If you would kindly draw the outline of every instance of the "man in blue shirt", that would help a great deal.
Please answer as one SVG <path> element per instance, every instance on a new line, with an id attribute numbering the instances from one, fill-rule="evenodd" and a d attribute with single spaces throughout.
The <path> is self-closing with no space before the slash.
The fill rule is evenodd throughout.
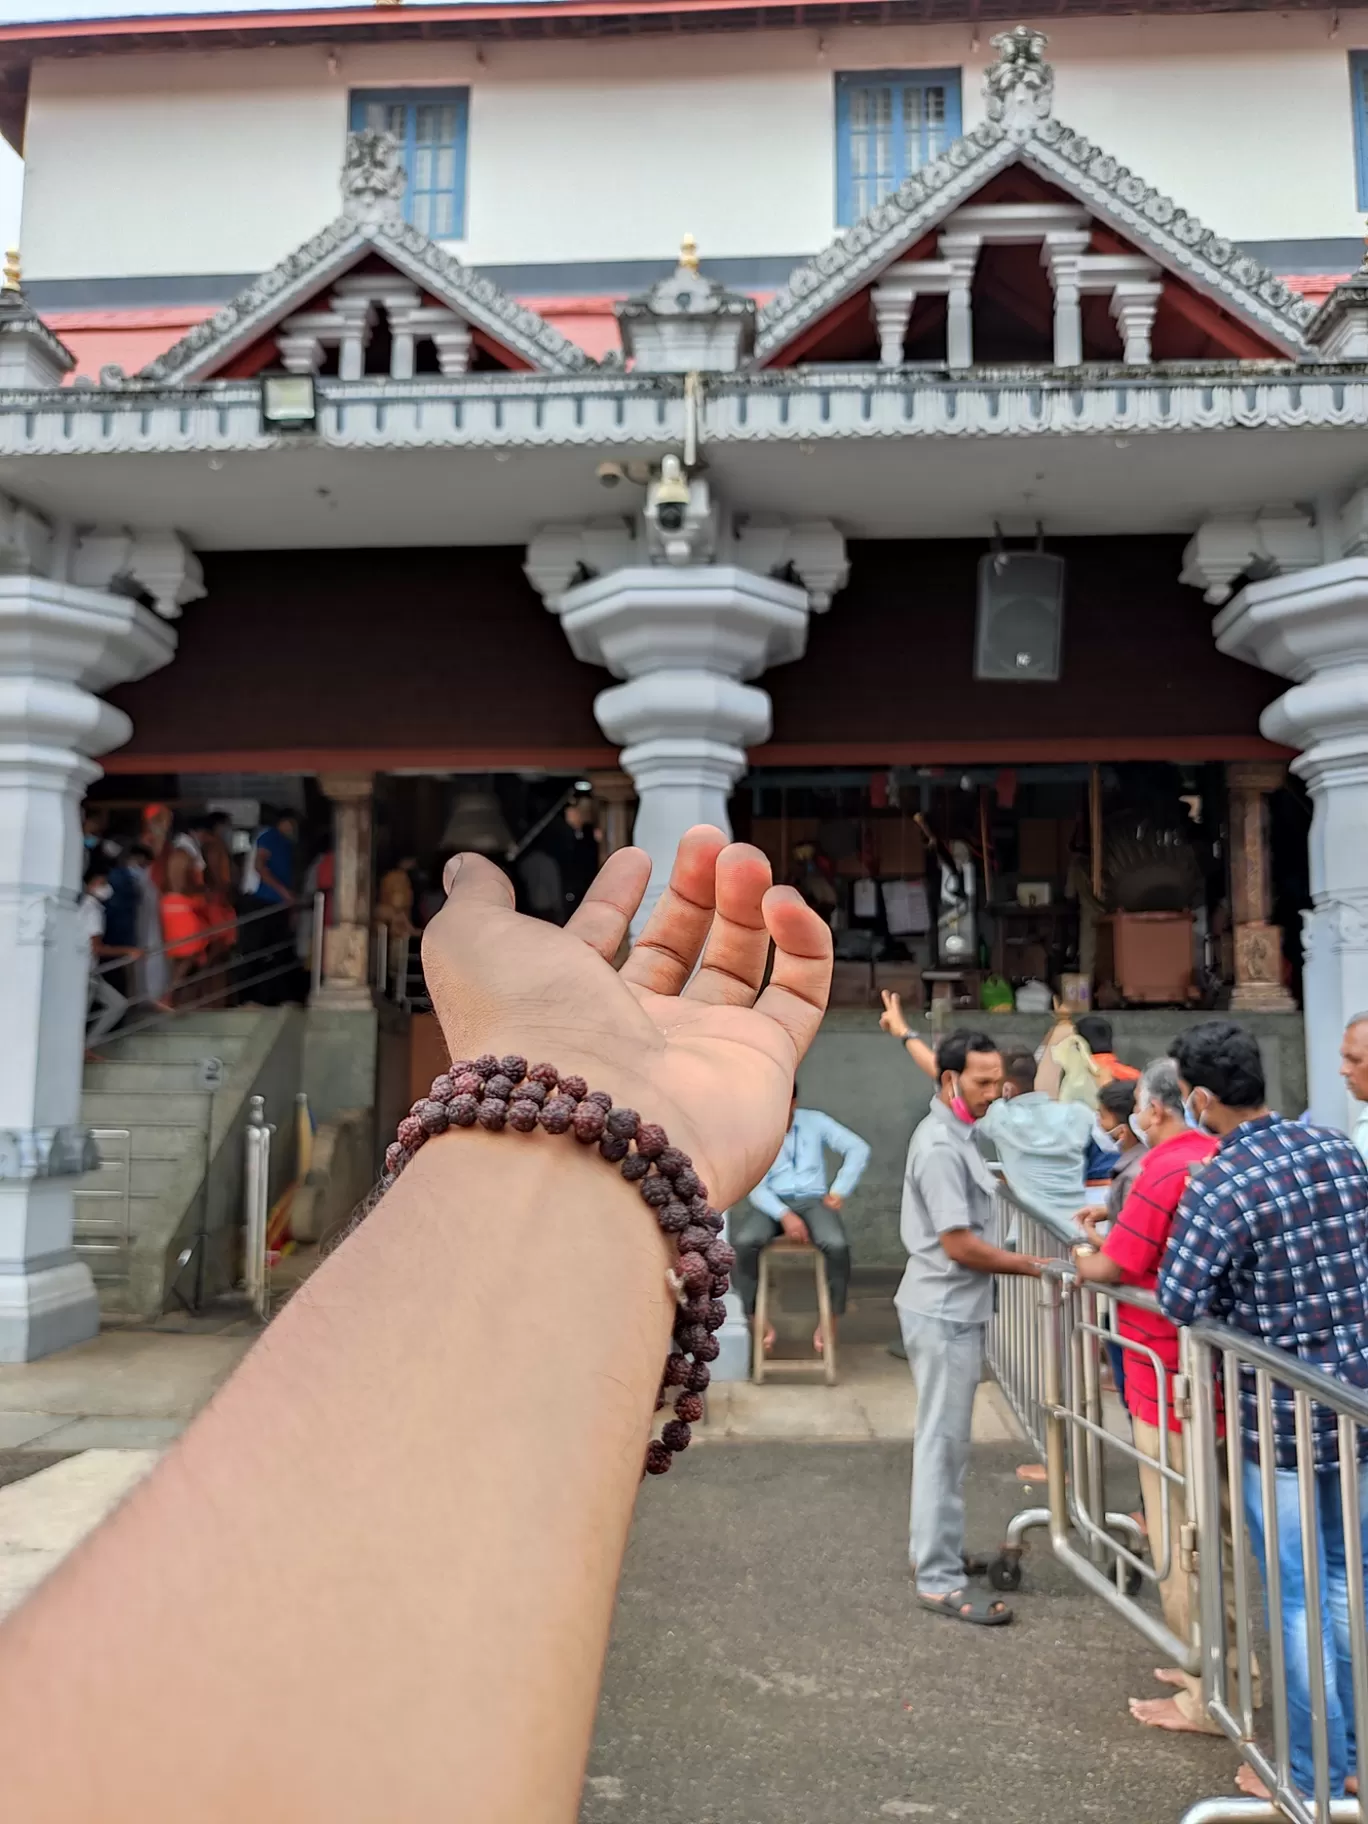
<path id="1" fill-rule="evenodd" d="M 754 1317 L 760 1252 L 782 1232 L 790 1241 L 817 1246 L 826 1261 L 833 1314 L 838 1318 L 846 1309 L 850 1267 L 849 1243 L 840 1213 L 846 1198 L 854 1191 L 871 1155 L 868 1143 L 821 1111 L 798 1108 L 795 1082 L 787 1132 L 778 1157 L 730 1228 L 737 1257 L 732 1278 L 748 1317 Z M 823 1147 L 842 1157 L 842 1167 L 828 1190 Z M 763 1340 L 766 1351 L 774 1345 L 772 1326 Z M 822 1344 L 819 1330 L 813 1345 L 820 1351 Z"/>
<path id="2" fill-rule="evenodd" d="M 1225 1323 L 1359 1391 L 1368 1390 L 1368 1166 L 1343 1134 L 1281 1118 L 1267 1109 L 1262 1061 L 1254 1034 L 1230 1022 L 1209 1021 L 1188 1028 L 1171 1047 L 1189 1115 L 1220 1142 L 1210 1162 L 1193 1171 L 1178 1209 L 1156 1292 L 1162 1313 L 1179 1326 L 1207 1317 Z M 1346 1776 L 1355 1770 L 1353 1647 L 1349 1628 L 1348 1561 L 1351 1554 L 1368 1565 L 1368 1433 L 1358 1434 L 1361 1537 L 1349 1537 L 1341 1504 L 1340 1442 L 1333 1410 L 1313 1403 L 1309 1424 L 1325 1666 L 1325 1723 L 1331 1799 L 1344 1796 Z M 1292 1781 L 1303 1795 L 1314 1793 L 1313 1708 L 1307 1617 L 1310 1600 L 1302 1545 L 1296 1409 L 1293 1390 L 1274 1378 L 1271 1389 L 1271 1439 Z M 1257 1385 L 1252 1371 L 1243 1372 L 1240 1393 L 1244 1499 L 1252 1543 L 1265 1575 L 1267 1558 Z M 1243 1792 L 1267 1797 L 1251 1768 L 1237 1776 Z"/>

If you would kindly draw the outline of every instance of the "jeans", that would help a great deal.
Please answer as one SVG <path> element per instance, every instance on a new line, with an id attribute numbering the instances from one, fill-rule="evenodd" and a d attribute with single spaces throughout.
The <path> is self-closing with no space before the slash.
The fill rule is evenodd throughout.
<path id="1" fill-rule="evenodd" d="M 1345 1778 L 1356 1770 L 1356 1755 L 1346 1550 L 1338 1467 L 1316 1471 L 1317 1549 L 1321 1587 L 1321 1619 L 1326 1695 L 1326 1721 L 1331 1797 L 1343 1797 Z M 1314 1794 L 1310 1645 L 1297 1478 L 1295 1470 L 1275 1470 L 1276 1511 L 1289 1723 L 1290 1772 L 1294 1786 L 1305 1795 Z M 1244 1496 L 1252 1544 L 1267 1586 L 1267 1554 L 1259 1464 L 1246 1458 L 1243 1465 Z M 1363 1535 L 1355 1546 L 1368 1566 L 1368 1465 L 1359 1465 L 1359 1482 Z"/>
<path id="2" fill-rule="evenodd" d="M 972 1411 L 983 1362 L 985 1324 L 952 1321 L 899 1309 L 898 1316 L 917 1393 L 917 1411 L 911 1494 L 909 1553 L 920 1595 L 945 1596 L 965 1585 L 965 1525 L 963 1487 L 970 1451 Z"/>

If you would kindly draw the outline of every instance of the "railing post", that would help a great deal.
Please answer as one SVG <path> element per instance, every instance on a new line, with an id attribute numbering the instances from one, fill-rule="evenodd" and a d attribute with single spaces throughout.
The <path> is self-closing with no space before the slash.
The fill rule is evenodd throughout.
<path id="1" fill-rule="evenodd" d="M 264 1116 L 265 1105 L 263 1096 L 255 1095 L 250 1098 L 248 1121 L 244 1133 L 245 1268 L 244 1279 L 247 1296 L 256 1315 L 264 1320 L 269 1310 L 269 1277 L 267 1249 L 271 1136 L 274 1130 L 266 1124 Z"/>
<path id="2" fill-rule="evenodd" d="M 310 972 L 311 980 L 311 1001 L 316 1000 L 322 987 L 324 962 L 324 933 L 325 893 L 319 889 L 313 896 Z"/>

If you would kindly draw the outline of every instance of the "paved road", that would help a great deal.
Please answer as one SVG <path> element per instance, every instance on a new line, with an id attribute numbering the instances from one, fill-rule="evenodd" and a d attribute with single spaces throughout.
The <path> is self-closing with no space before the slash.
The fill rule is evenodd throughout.
<path id="1" fill-rule="evenodd" d="M 915 1608 L 905 1567 L 908 1447 L 873 1445 L 718 1444 L 688 1455 L 666 1479 L 643 1486 L 619 1603 L 581 1824 L 882 1824 L 888 1819 L 958 1820 L 966 1824 L 1176 1824 L 1187 1804 L 1232 1788 L 1234 1753 L 1218 1741 L 1153 1735 L 1128 1720 L 1125 1697 L 1152 1690 L 1153 1657 L 1138 1636 L 1084 1593 L 1040 1546 L 1030 1554 L 1014 1627 L 992 1631 L 955 1626 Z M 1020 1446 L 976 1446 L 970 1488 L 971 1544 L 992 1543 L 1026 1496 L 1013 1474 Z"/>

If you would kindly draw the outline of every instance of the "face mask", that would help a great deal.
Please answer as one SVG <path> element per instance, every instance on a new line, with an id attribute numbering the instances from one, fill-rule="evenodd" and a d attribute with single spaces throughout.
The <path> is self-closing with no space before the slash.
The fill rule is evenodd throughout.
<path id="1" fill-rule="evenodd" d="M 954 1092 L 949 1104 L 952 1113 L 962 1122 L 967 1125 L 973 1125 L 975 1118 L 959 1091 L 959 1080 L 957 1074 L 953 1078 Z"/>
<path id="2" fill-rule="evenodd" d="M 1109 1154 L 1120 1153 L 1120 1144 L 1099 1122 L 1095 1121 L 1093 1130 L 1095 1143 L 1103 1151 Z"/>
<path id="3" fill-rule="evenodd" d="M 104 902 L 110 900 L 113 895 L 113 888 L 107 883 L 94 888 L 94 897 L 98 900 Z"/>
<path id="4" fill-rule="evenodd" d="M 1194 1089 L 1184 1101 L 1184 1111 L 1186 1123 L 1189 1128 L 1203 1132 L 1207 1131 L 1202 1120 L 1193 1107 L 1193 1101 L 1197 1092 Z"/>
<path id="5" fill-rule="evenodd" d="M 1148 1140 L 1145 1132 L 1141 1124 L 1139 1114 L 1133 1113 L 1127 1118 L 1130 1129 L 1142 1145 L 1148 1146 Z"/>

